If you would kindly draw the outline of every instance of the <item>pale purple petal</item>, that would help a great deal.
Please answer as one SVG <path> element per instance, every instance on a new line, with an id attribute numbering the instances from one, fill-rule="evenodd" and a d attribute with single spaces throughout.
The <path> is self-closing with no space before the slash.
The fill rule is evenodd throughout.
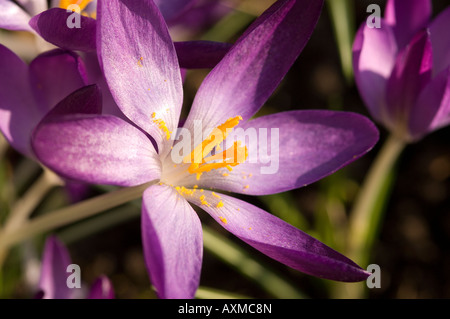
<path id="1" fill-rule="evenodd" d="M 215 67 L 229 50 L 232 45 L 228 43 L 215 42 L 211 41 L 188 41 L 184 42 L 176 42 L 174 43 L 178 58 L 181 67 L 190 69 L 205 68 L 211 68 Z"/>
<path id="2" fill-rule="evenodd" d="M 68 252 L 65 246 L 54 236 L 50 236 L 46 241 L 42 258 L 41 275 L 39 285 L 39 290 L 43 292 L 43 299 L 70 299 L 75 291 L 67 286 L 67 278 L 71 274 L 67 272 L 67 267 L 72 263 Z"/>
<path id="3" fill-rule="evenodd" d="M 398 54 L 395 65 L 390 78 L 387 83 L 386 97 L 388 106 L 387 111 L 390 122 L 384 123 L 393 131 L 402 130 L 401 125 L 406 125 L 407 117 L 411 110 L 419 94 L 432 78 L 433 59 L 432 48 L 428 32 L 424 31 L 417 34 L 410 43 Z"/>
<path id="4" fill-rule="evenodd" d="M 157 141 L 159 154 L 169 151 L 172 143 L 169 133 L 174 131 L 177 127 L 183 100 L 181 74 L 174 46 L 167 29 L 165 22 L 158 9 L 152 1 L 113 0 L 98 3 L 98 15 L 97 46 L 100 52 L 100 58 L 107 82 L 119 107 L 128 118 L 151 135 Z"/>
<path id="5" fill-rule="evenodd" d="M 205 127 L 216 127 L 224 122 L 228 118 L 240 115 L 243 119 L 247 119 L 254 115 L 277 87 L 308 41 L 312 33 L 321 12 L 323 1 L 311 0 L 282 0 L 276 2 L 257 19 L 237 41 L 220 63 L 211 71 L 203 82 L 197 93 L 187 120 L 185 124 L 185 128 L 192 129 L 195 120 L 202 120 Z"/>
<path id="6" fill-rule="evenodd" d="M 233 140 L 233 134 L 237 136 L 236 140 L 241 140 L 247 147 L 249 155 L 245 163 L 239 164 L 229 171 L 225 168 L 204 173 L 196 183 L 201 187 L 220 189 L 239 193 L 255 195 L 271 194 L 301 187 L 314 182 L 331 174 L 365 154 L 374 146 L 378 139 L 378 130 L 370 120 L 356 113 L 328 111 L 291 111 L 260 117 L 249 121 L 232 133 L 228 138 Z"/>
<path id="7" fill-rule="evenodd" d="M 412 39 L 414 35 L 422 29 L 426 28 L 432 15 L 432 4 L 431 0 L 388 0 L 385 11 L 385 20 L 393 29 L 399 48 L 402 48 L 408 44 Z"/>
<path id="8" fill-rule="evenodd" d="M 450 66 L 450 36 L 447 35 L 450 29 L 450 7 L 449 7 L 438 15 L 432 22 L 429 27 L 431 40 L 433 49 L 433 72 L 435 75 L 439 73 L 443 70 Z"/>
<path id="9" fill-rule="evenodd" d="M 64 98 L 76 90 L 88 84 L 85 66 L 81 58 L 73 52 L 56 49 L 57 50 L 48 51 L 35 58 L 29 65 L 30 79 L 33 92 L 42 117 L 52 108 Z"/>
<path id="10" fill-rule="evenodd" d="M 31 17 L 30 15 L 23 10 L 16 4 L 12 1 L 8 0 L 0 0 L 0 28 L 10 30 L 32 31 L 32 29 L 28 23 Z"/>
<path id="11" fill-rule="evenodd" d="M 96 20 L 85 16 L 81 15 L 59 8 L 54 8 L 45 11 L 33 17 L 30 21 L 30 26 L 45 40 L 63 49 L 71 50 L 90 51 L 94 51 L 96 47 Z M 80 28 L 75 27 L 70 29 L 68 26 L 68 20 L 71 21 L 76 18 L 72 15 L 78 15 L 80 22 Z"/>
<path id="12" fill-rule="evenodd" d="M 90 290 L 87 299 L 114 299 L 115 297 L 114 289 L 112 284 L 108 277 L 104 276 L 101 276 L 95 281 Z"/>
<path id="13" fill-rule="evenodd" d="M 79 90 L 68 97 L 58 104 L 38 126 L 34 132 L 32 142 L 34 152 L 42 163 L 64 177 L 90 183 L 119 185 L 120 186 L 132 186 L 142 184 L 160 178 L 160 161 L 151 142 L 143 132 L 121 119 L 112 116 L 91 114 L 90 110 L 101 105 L 98 90 L 91 90 L 87 87 Z M 64 114 L 78 108 L 81 114 Z"/>
<path id="14" fill-rule="evenodd" d="M 353 67 L 355 76 L 355 80 L 361 96 L 373 118 L 379 121 L 382 121 L 384 111 L 386 107 L 385 102 L 386 84 L 394 66 L 397 52 L 397 45 L 391 28 L 381 19 L 381 28 L 370 28 L 364 23 L 358 30 L 353 46 Z"/>
<path id="15" fill-rule="evenodd" d="M 187 199 L 207 212 L 224 228 L 251 246 L 272 258 L 286 265 L 304 273 L 318 277 L 339 281 L 352 282 L 365 280 L 369 274 L 349 259 L 305 233 L 280 219 L 244 201 L 222 194 L 213 194 L 208 191 L 200 193 L 197 189 L 194 195 L 188 196 Z M 200 194 L 204 195 L 203 202 L 200 198 Z"/>
<path id="16" fill-rule="evenodd" d="M 172 299 L 185 298 L 193 298 L 198 287 L 200 278 L 203 248 L 201 223 L 195 212 L 185 199 L 176 192 L 174 188 L 164 185 L 152 185 L 143 193 L 142 218 L 142 238 L 145 258 L 151 281 L 155 288 L 159 297 Z"/>
<path id="17" fill-rule="evenodd" d="M 1 72 L 0 77 L 0 130 L 12 147 L 26 156 L 33 157 L 30 142 L 31 132 L 37 123 L 40 121 L 42 114 L 38 109 L 34 99 L 29 81 L 28 66 L 16 55 L 6 47 L 0 45 L 0 68 Z"/>
<path id="18" fill-rule="evenodd" d="M 409 114 L 410 118 L 409 123 L 409 127 L 410 135 L 416 140 L 422 137 L 426 134 L 432 131 L 448 125 L 450 124 L 450 67 L 445 70 L 441 71 L 424 89 L 421 93 Z"/>

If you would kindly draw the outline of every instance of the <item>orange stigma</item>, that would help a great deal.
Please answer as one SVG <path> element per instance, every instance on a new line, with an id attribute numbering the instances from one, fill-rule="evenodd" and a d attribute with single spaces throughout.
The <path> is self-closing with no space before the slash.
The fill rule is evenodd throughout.
<path id="1" fill-rule="evenodd" d="M 93 1 L 91 0 L 60 0 L 59 5 L 60 8 L 68 10 L 67 9 L 72 5 L 77 5 L 80 9 L 82 15 L 85 16 L 90 17 L 95 19 L 96 17 L 96 12 L 86 12 L 85 10 L 88 5 Z"/>
<path id="2" fill-rule="evenodd" d="M 193 174 L 197 174 L 197 180 L 199 179 L 202 173 L 210 171 L 213 169 L 226 168 L 231 171 L 233 167 L 245 162 L 248 156 L 248 151 L 246 146 L 241 146 L 241 141 L 234 142 L 233 145 L 226 150 L 220 153 L 214 155 L 208 156 L 215 147 L 217 148 L 227 137 L 234 127 L 238 125 L 240 120 L 242 120 L 242 116 L 238 116 L 228 119 L 227 121 L 217 127 L 213 131 L 202 143 L 198 145 L 190 155 L 186 156 L 183 160 L 184 163 L 191 163 L 188 169 L 189 173 Z"/>

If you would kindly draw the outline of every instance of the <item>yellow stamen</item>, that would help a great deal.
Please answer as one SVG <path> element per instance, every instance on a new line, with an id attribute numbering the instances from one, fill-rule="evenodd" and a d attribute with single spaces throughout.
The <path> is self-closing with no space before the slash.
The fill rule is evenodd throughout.
<path id="1" fill-rule="evenodd" d="M 139 67 L 143 67 L 142 61 L 143 63 L 143 57 L 139 57 L 141 58 L 137 61 L 137 63 Z"/>
<path id="2" fill-rule="evenodd" d="M 89 3 L 93 1 L 91 0 L 60 0 L 59 8 L 66 9 L 71 5 L 75 4 L 79 6 L 81 10 L 84 10 Z"/>
<path id="3" fill-rule="evenodd" d="M 206 200 L 206 196 L 204 195 L 203 195 L 199 198 L 202 206 L 203 205 L 209 206 L 209 204 Z"/>
<path id="4" fill-rule="evenodd" d="M 158 119 L 156 118 L 156 114 L 154 111 L 151 116 L 153 120 L 152 121 L 156 124 L 158 125 L 159 129 L 161 129 L 166 135 L 166 139 L 169 140 L 172 132 L 168 129 L 166 124 L 162 119 Z"/>
<path id="5" fill-rule="evenodd" d="M 81 15 L 95 19 L 96 19 L 96 13 L 95 11 L 91 12 L 86 12 L 82 11 L 85 10 L 88 5 L 93 0 L 60 0 L 59 5 L 59 7 L 66 10 L 72 5 L 76 5 L 80 8 L 81 14 Z M 75 9 L 71 11 L 75 12 Z"/>
<path id="6" fill-rule="evenodd" d="M 226 218 L 225 218 L 221 216 L 219 216 L 219 219 L 225 224 L 227 224 L 228 223 Z"/>
<path id="7" fill-rule="evenodd" d="M 224 141 L 235 126 L 239 124 L 239 121 L 243 119 L 240 115 L 233 118 L 230 118 L 222 124 L 215 128 L 211 134 L 188 155 L 183 158 L 183 163 L 191 163 L 188 169 L 189 173 L 195 174 L 198 181 L 202 173 L 211 171 L 213 169 L 217 169 L 225 167 L 230 171 L 232 171 L 232 167 L 244 162 L 248 156 L 248 150 L 246 146 L 242 147 L 240 141 L 235 142 L 231 147 L 221 153 L 206 157 L 215 147 L 217 152 L 220 148 L 220 144 Z M 213 161 L 222 161 L 220 162 L 209 163 Z"/>
<path id="8" fill-rule="evenodd" d="M 185 195 L 190 196 L 194 194 L 195 190 L 191 189 L 188 189 L 183 186 L 179 187 L 178 185 L 176 188 L 175 186 L 176 191 L 181 195 L 184 197 Z"/>

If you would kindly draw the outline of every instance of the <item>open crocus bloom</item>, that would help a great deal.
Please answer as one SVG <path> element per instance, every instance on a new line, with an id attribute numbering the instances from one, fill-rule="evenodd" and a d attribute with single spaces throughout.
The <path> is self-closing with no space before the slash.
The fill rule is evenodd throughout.
<path id="1" fill-rule="evenodd" d="M 360 28 L 356 36 L 353 49 L 353 59 L 356 82 L 362 97 L 372 116 L 401 139 L 409 142 L 421 139 L 425 134 L 450 124 L 450 39 L 447 34 L 450 27 L 450 7 L 431 20 L 431 0 L 415 0 L 411 1 L 389 0 L 386 7 L 385 16 L 381 21 L 381 27 L 372 29 L 364 23 Z"/>
<path id="2" fill-rule="evenodd" d="M 270 214 L 250 204 L 218 191 L 227 191 L 252 195 L 272 194 L 304 186 L 330 174 L 369 151 L 378 140 L 378 130 L 367 118 L 353 113 L 322 111 L 293 111 L 251 119 L 272 93 L 307 43 L 321 12 L 322 0 L 280 0 L 263 13 L 245 32 L 203 82 L 198 91 L 188 116 L 182 128 L 178 128 L 183 98 L 181 78 L 176 54 L 165 23 L 153 1 L 114 0 L 98 2 L 97 48 L 106 79 L 117 104 L 130 122 L 111 116 L 99 115 L 101 107 L 99 90 L 94 86 L 85 87 L 65 99 L 39 124 L 33 135 L 33 148 L 43 163 L 63 175 L 92 183 L 132 186 L 154 181 L 143 193 L 142 208 L 142 236 L 145 259 L 151 279 L 160 298 L 193 298 L 199 283 L 202 258 L 202 232 L 200 220 L 190 204 L 200 207 L 212 216 L 223 227 L 250 245 L 272 258 L 293 268 L 311 275 L 339 281 L 360 281 L 367 278 L 368 273 L 347 258 L 308 235 Z M 232 133 L 239 130 L 257 137 L 237 137 Z M 276 165 L 268 168 L 271 158 Z"/>
<path id="3" fill-rule="evenodd" d="M 54 236 L 50 236 L 46 241 L 42 258 L 41 273 L 39 284 L 39 290 L 35 298 L 50 299 L 74 299 L 78 298 L 97 299 L 114 299 L 114 291 L 111 281 L 105 276 L 100 276 L 94 283 L 86 294 L 83 293 L 83 287 L 76 288 L 76 287 L 71 288 L 68 284 L 68 279 L 73 270 L 68 266 L 72 265 L 70 256 L 66 248 L 60 240 Z"/>

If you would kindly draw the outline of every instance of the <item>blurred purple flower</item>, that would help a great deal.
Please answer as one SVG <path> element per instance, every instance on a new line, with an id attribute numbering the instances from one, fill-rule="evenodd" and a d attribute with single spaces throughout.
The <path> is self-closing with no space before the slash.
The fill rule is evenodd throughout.
<path id="1" fill-rule="evenodd" d="M 317 240 L 274 216 L 244 201 L 208 190 L 213 189 L 251 195 L 272 194 L 304 186 L 325 177 L 369 151 L 378 140 L 378 131 L 367 118 L 353 113 L 325 111 L 293 111 L 251 119 L 273 92 L 305 46 L 319 17 L 323 2 L 315 0 L 279 0 L 258 18 L 237 41 L 226 55 L 204 80 L 198 91 L 184 126 L 189 132 L 193 132 L 198 120 L 202 123 L 201 132 L 205 134 L 208 127 L 229 128 L 279 128 L 279 172 L 269 175 L 260 174 L 262 163 L 233 163 L 233 168 L 222 163 L 194 165 L 187 163 L 174 166 L 171 153 L 181 112 L 183 94 L 178 59 L 166 25 L 159 11 L 152 1 L 113 0 L 99 2 L 97 34 L 97 46 L 107 81 L 117 104 L 132 124 L 112 116 L 100 115 L 100 92 L 94 85 L 83 88 L 61 102 L 38 126 L 33 135 L 33 148 L 43 163 L 63 175 L 91 183 L 133 186 L 159 180 L 144 191 L 142 205 L 142 239 L 148 272 L 160 298 L 193 298 L 199 284 L 202 259 L 202 232 L 200 220 L 189 203 L 196 205 L 211 215 L 219 224 L 245 242 L 274 259 L 304 273 L 328 279 L 343 281 L 360 281 L 367 278 L 368 273 L 350 260 Z M 247 144 L 234 145 L 234 151 L 246 149 Z M 85 112 L 76 111 L 81 104 Z M 269 148 L 262 150 L 271 153 Z"/>
<path id="2" fill-rule="evenodd" d="M 399 138 L 408 142 L 416 141 L 425 135 L 450 123 L 450 38 L 447 33 L 450 28 L 450 7 L 431 20 L 432 8 L 431 0 L 413 0 L 409 1 L 395 0 L 389 0 L 379 28 L 371 28 L 364 23 L 357 33 L 353 48 L 353 59 L 356 82 L 361 95 L 367 107 L 374 119 L 381 123 Z"/>
<path id="3" fill-rule="evenodd" d="M 42 299 L 75 299 L 79 298 L 96 299 L 114 299 L 114 290 L 112 284 L 108 278 L 102 275 L 96 280 L 87 293 L 82 288 L 69 288 L 67 281 L 68 277 L 71 275 L 71 271 L 67 272 L 68 266 L 72 264 L 71 259 L 66 247 L 63 244 L 56 236 L 50 236 L 46 241 L 42 257 L 41 274 L 39 282 L 38 292 L 35 298 Z"/>

